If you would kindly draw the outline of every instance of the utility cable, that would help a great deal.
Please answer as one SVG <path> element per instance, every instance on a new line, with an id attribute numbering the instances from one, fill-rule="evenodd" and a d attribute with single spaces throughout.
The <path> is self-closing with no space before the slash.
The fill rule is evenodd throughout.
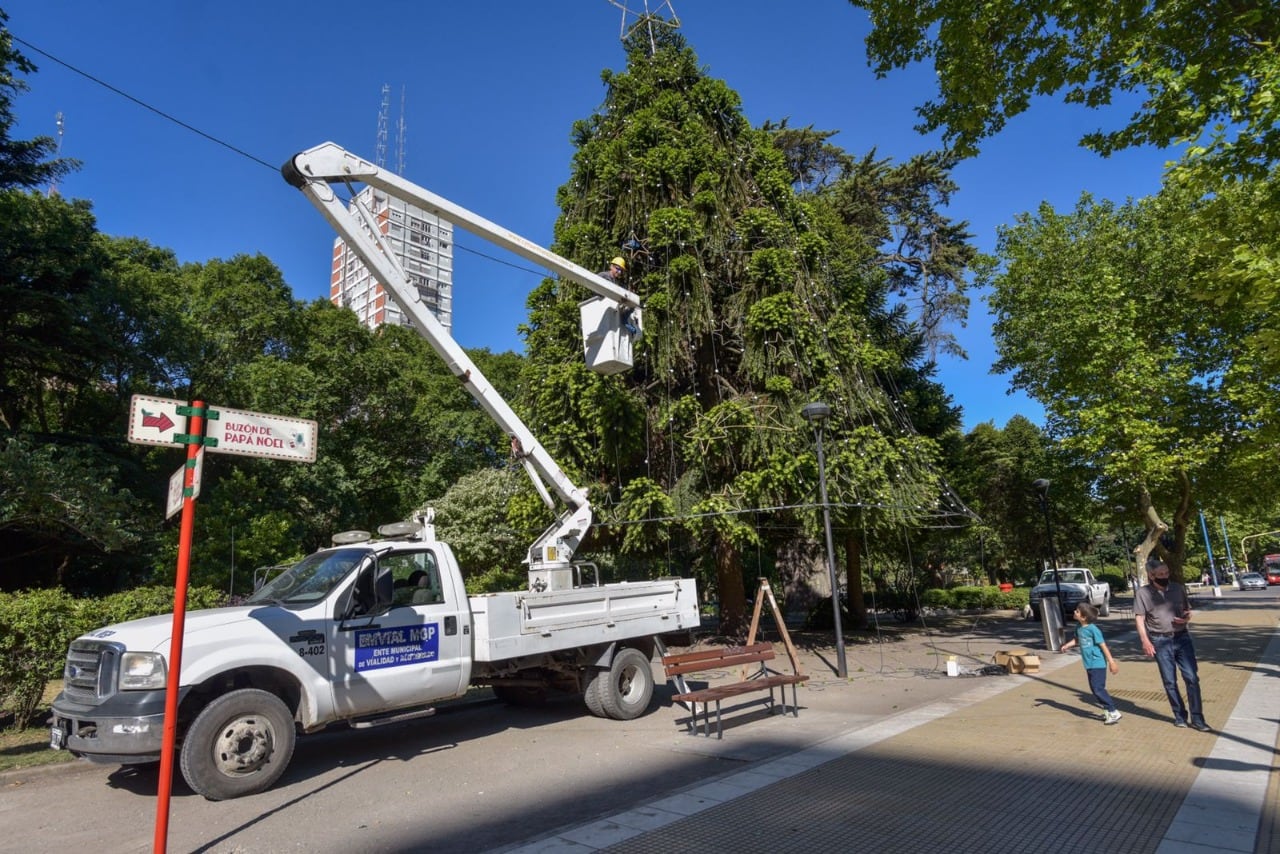
<path id="1" fill-rule="evenodd" d="M 63 67 L 149 111 L 203 138 L 235 153 L 274 172 L 279 172 L 279 166 L 271 163 L 190 124 L 61 59 L 18 36 L 10 31 L 9 34 L 13 41 Z M 461 250 L 497 263 L 539 276 L 547 276 L 546 272 L 519 265 L 496 257 L 455 242 L 454 245 Z"/>

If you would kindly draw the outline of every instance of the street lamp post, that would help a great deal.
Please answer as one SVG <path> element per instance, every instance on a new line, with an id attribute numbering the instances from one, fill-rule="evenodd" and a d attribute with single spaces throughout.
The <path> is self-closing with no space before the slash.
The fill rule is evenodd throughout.
<path id="1" fill-rule="evenodd" d="M 802 408 L 802 416 L 813 425 L 817 451 L 820 486 L 820 495 L 822 504 L 826 542 L 828 570 L 831 589 L 837 661 L 837 674 L 839 678 L 847 678 L 847 671 L 845 649 L 842 627 L 828 496 L 825 475 L 825 461 L 822 442 L 823 434 L 822 423 L 831 413 L 830 407 L 824 403 L 814 402 L 806 405 Z"/>
<path id="2" fill-rule="evenodd" d="M 1062 599 L 1060 578 L 1050 519 L 1050 514 L 1047 496 L 1050 484 L 1050 480 L 1041 478 L 1033 481 L 1033 485 L 1038 492 L 1039 501 L 1044 518 L 1050 559 L 1054 575 L 1055 591 L 1055 601 L 1052 607 L 1046 607 L 1046 597 L 1041 597 L 1042 613 L 1046 643 L 1050 650 L 1056 652 L 1062 648 Z"/>

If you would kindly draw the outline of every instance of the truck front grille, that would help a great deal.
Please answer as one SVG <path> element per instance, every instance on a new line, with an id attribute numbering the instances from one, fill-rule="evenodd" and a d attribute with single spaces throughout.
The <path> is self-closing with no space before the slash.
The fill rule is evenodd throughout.
<path id="1" fill-rule="evenodd" d="M 64 668 L 64 692 L 68 698 L 81 701 L 97 700 L 115 693 L 120 655 L 123 651 L 123 645 L 99 641 L 76 640 L 71 643 Z"/>

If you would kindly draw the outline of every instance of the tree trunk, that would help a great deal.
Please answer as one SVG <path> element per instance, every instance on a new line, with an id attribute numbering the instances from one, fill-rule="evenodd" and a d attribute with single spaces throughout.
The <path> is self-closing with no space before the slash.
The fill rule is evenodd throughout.
<path id="1" fill-rule="evenodd" d="M 745 636 L 746 624 L 746 603 L 742 575 L 741 553 L 737 546 L 726 537 L 717 535 L 715 549 L 715 560 L 719 598 L 720 626 L 720 633 L 727 637 Z"/>
<path id="2" fill-rule="evenodd" d="M 866 629 L 868 623 L 863 590 L 861 564 L 862 544 L 859 536 L 851 532 L 846 534 L 844 539 L 846 587 L 848 594 L 848 603 L 849 624 L 842 628 Z"/>
<path id="3" fill-rule="evenodd" d="M 1142 515 L 1146 532 L 1145 538 L 1134 550 L 1136 561 L 1140 573 L 1138 584 L 1145 583 L 1145 566 L 1148 556 L 1153 554 L 1162 559 L 1168 564 L 1175 580 L 1182 580 L 1186 551 L 1186 538 L 1192 516 L 1192 490 L 1190 481 L 1185 471 L 1179 471 L 1177 475 L 1180 487 L 1178 505 L 1174 513 L 1173 541 L 1171 549 L 1161 541 L 1164 534 L 1169 531 L 1169 525 L 1162 520 L 1152 501 L 1150 493 L 1145 484 L 1140 487 L 1139 508 Z"/>

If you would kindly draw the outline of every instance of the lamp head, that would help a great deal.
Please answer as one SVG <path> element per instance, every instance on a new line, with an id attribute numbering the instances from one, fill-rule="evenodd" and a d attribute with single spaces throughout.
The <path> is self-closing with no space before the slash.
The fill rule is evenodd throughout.
<path id="1" fill-rule="evenodd" d="M 1040 495 L 1047 496 L 1048 490 L 1049 490 L 1050 482 L 1048 479 L 1040 478 L 1033 481 L 1032 486 L 1042 494 Z"/>
<path id="2" fill-rule="evenodd" d="M 812 402 L 803 407 L 801 413 L 804 418 L 811 422 L 820 422 L 829 417 L 831 410 L 827 404 L 820 402 Z"/>

